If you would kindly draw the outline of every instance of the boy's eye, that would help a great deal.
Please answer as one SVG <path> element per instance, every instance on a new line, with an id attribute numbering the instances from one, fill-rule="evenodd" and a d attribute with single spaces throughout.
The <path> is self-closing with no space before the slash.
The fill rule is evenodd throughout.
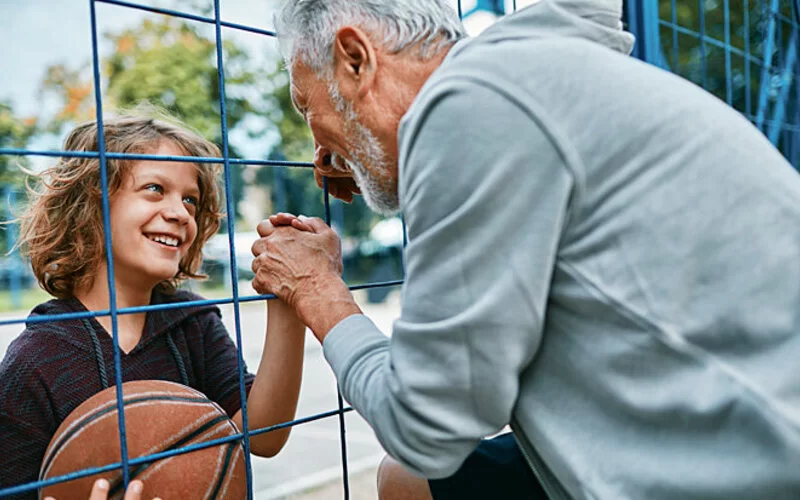
<path id="1" fill-rule="evenodd" d="M 183 198 L 183 202 L 196 207 L 197 206 L 199 205 L 199 201 L 196 197 L 192 196 L 187 196 Z"/>
<path id="2" fill-rule="evenodd" d="M 150 183 L 152 184 L 148 184 L 145 186 L 145 190 L 152 191 L 158 193 L 163 194 L 163 188 L 160 184 Z"/>

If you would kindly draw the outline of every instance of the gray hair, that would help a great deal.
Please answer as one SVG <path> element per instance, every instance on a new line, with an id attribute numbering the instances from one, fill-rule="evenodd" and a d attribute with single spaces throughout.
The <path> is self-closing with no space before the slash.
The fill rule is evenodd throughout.
<path id="1" fill-rule="evenodd" d="M 392 53 L 399 53 L 406 49 L 415 48 L 417 57 L 424 61 L 467 35 L 455 11 L 446 0 L 287 0 L 282 9 L 275 17 L 276 30 L 289 69 L 299 59 L 319 76 L 328 79 L 332 76 L 333 54 L 332 50 L 336 32 L 347 24 L 358 26 L 366 31 Z"/>

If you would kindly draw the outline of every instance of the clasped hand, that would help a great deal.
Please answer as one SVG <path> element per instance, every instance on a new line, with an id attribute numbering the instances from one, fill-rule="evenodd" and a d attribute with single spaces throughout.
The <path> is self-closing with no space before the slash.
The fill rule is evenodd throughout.
<path id="1" fill-rule="evenodd" d="M 313 297 L 323 295 L 325 285 L 333 278 L 339 280 L 342 272 L 342 258 L 340 241 L 335 232 L 320 219 L 282 213 L 272 216 L 258 225 L 257 230 L 261 237 L 252 245 L 252 252 L 255 258 L 251 266 L 255 276 L 252 282 L 253 288 L 260 294 L 272 293 L 300 312 L 300 303 L 304 297 Z"/>

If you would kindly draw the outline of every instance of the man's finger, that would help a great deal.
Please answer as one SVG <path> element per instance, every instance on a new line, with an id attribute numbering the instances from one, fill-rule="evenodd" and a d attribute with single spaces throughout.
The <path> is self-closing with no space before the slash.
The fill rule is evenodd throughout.
<path id="1" fill-rule="evenodd" d="M 265 236 L 260 238 L 254 242 L 251 248 L 251 253 L 256 257 L 257 257 L 266 250 L 266 243 L 265 239 L 268 238 Z"/>

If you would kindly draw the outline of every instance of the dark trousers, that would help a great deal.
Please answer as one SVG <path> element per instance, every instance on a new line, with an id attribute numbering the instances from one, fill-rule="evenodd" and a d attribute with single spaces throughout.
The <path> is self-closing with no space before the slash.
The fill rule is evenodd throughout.
<path id="1" fill-rule="evenodd" d="M 547 496 L 527 463 L 512 434 L 506 433 L 491 439 L 484 439 L 468 457 L 457 472 L 448 478 L 429 480 L 429 484 L 434 500 L 502 499 L 507 500 L 525 499 L 532 500 L 546 500 Z"/>

